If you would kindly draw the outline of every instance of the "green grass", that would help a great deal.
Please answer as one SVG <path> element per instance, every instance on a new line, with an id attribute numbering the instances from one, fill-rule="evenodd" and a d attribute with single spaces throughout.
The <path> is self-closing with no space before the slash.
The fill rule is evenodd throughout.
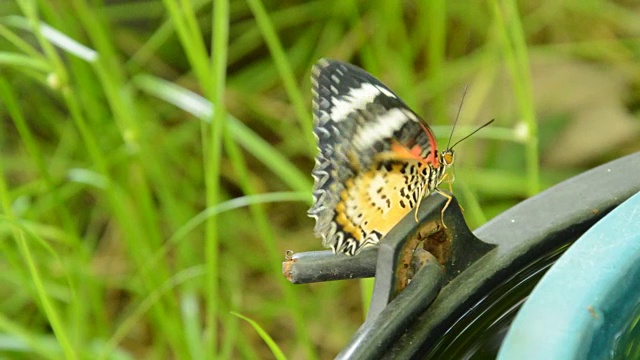
<path id="1" fill-rule="evenodd" d="M 454 138 L 459 138 L 493 117 L 497 122 L 457 147 L 455 191 L 473 228 L 526 197 L 597 164 L 638 150 L 640 35 L 635 11 L 621 3 L 601 1 L 485 2 L 368 2 L 320 0 L 306 2 L 246 1 L 185 1 L 107 2 L 101 7 L 85 0 L 40 1 L 19 0 L 0 3 L 0 236 L 0 356 L 14 358 L 122 359 L 147 358 L 329 358 L 335 356 L 361 322 L 371 282 L 342 282 L 293 286 L 280 275 L 285 251 L 320 250 L 320 242 L 312 236 L 313 221 L 305 216 L 311 200 L 311 170 L 316 146 L 311 132 L 310 67 L 320 56 L 357 63 L 383 80 L 431 124 L 443 147 L 466 83 L 469 91 Z M 594 122 L 588 114 L 610 108 L 608 117 Z"/>

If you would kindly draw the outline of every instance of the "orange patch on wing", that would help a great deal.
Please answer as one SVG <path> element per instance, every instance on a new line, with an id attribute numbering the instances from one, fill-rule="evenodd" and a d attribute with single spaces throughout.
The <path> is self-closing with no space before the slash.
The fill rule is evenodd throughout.
<path id="1" fill-rule="evenodd" d="M 413 159 L 422 160 L 421 153 L 422 149 L 419 145 L 415 145 L 410 149 L 400 144 L 396 141 L 393 141 L 391 147 L 391 151 L 397 155 L 399 159 Z"/>
<path id="2" fill-rule="evenodd" d="M 424 164 L 431 164 L 435 167 L 437 167 L 439 163 L 437 153 L 437 151 L 435 150 L 430 151 L 426 158 L 422 158 L 423 148 L 418 145 L 415 145 L 411 148 L 404 146 L 395 141 L 393 141 L 391 145 L 391 151 L 394 155 L 393 157 L 397 159 L 404 160 L 416 160 Z"/>

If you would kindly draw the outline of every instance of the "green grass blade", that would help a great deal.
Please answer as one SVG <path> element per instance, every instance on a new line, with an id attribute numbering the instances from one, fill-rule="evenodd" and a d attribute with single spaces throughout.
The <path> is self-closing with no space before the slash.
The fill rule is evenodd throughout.
<path id="1" fill-rule="evenodd" d="M 286 357 L 277 344 L 269 335 L 258 323 L 251 319 L 236 312 L 231 312 L 231 314 L 240 318 L 248 322 L 254 329 L 259 335 L 262 339 L 269 347 L 271 349 L 272 353 L 276 359 L 281 360 L 286 360 Z"/>
<path id="2" fill-rule="evenodd" d="M 502 45 L 505 51 L 508 66 L 512 79 L 520 114 L 526 127 L 526 158 L 527 184 L 529 195 L 531 196 L 539 192 L 540 186 L 538 144 L 538 133 L 532 93 L 532 83 L 526 41 L 524 35 L 517 5 L 513 0 L 493 0 L 491 3 L 499 34 L 502 40 Z"/>
<path id="3" fill-rule="evenodd" d="M 279 151 L 235 117 L 229 114 L 226 119 L 228 128 L 235 140 L 260 161 L 293 190 L 310 193 L 312 184 L 309 175 L 304 174 Z M 175 84 L 149 75 L 138 75 L 134 80 L 137 86 L 144 91 L 175 105 L 202 120 L 209 119 L 213 111 L 213 105 L 201 96 Z"/>
<path id="4" fill-rule="evenodd" d="M 310 154 L 315 150 L 315 141 L 312 130 L 312 122 L 308 108 L 303 99 L 304 99 L 296 83 L 295 77 L 285 52 L 267 12 L 260 0 L 247 0 L 248 3 L 270 51 L 287 93 L 294 109 L 307 143 Z"/>
<path id="5" fill-rule="evenodd" d="M 77 354 L 61 318 L 60 311 L 47 292 L 45 288 L 42 275 L 24 232 L 16 229 L 13 235 L 25 265 L 29 272 L 37 297 L 50 325 L 53 330 L 62 349 L 66 359 L 77 359 Z M 0 195 L 2 210 L 8 217 L 13 217 L 13 212 L 9 201 L 10 197 L 5 179 L 5 172 L 0 163 Z"/>

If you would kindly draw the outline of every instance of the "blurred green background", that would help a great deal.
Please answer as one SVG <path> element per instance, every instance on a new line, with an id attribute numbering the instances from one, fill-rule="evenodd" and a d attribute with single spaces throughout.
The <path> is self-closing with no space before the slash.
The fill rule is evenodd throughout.
<path id="1" fill-rule="evenodd" d="M 315 144 L 311 133 L 310 68 L 323 56 L 356 63 L 384 81 L 433 127 L 443 147 L 466 84 L 469 88 L 454 140 L 494 117 L 497 122 L 457 147 L 455 192 L 473 229 L 520 201 L 586 169 L 640 149 L 640 4 L 636 1 L 365 1 L 324 0 L 308 1 L 209 1 L 169 0 L 159 1 L 14 0 L 0 2 L 0 278 L 0 356 L 12 358 L 127 359 L 286 358 L 295 359 L 333 358 L 362 322 L 368 284 L 352 281 L 293 286 L 280 275 L 285 251 L 320 250 L 321 244 L 312 234 L 313 219 L 307 218 Z"/>

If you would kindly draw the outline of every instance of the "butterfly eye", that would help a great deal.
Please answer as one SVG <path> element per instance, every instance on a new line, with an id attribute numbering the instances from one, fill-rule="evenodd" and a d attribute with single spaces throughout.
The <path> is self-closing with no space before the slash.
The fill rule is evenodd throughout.
<path id="1" fill-rule="evenodd" d="M 454 154 L 452 150 L 450 149 L 443 152 L 442 157 L 444 165 L 450 165 L 453 163 L 454 159 Z"/>

